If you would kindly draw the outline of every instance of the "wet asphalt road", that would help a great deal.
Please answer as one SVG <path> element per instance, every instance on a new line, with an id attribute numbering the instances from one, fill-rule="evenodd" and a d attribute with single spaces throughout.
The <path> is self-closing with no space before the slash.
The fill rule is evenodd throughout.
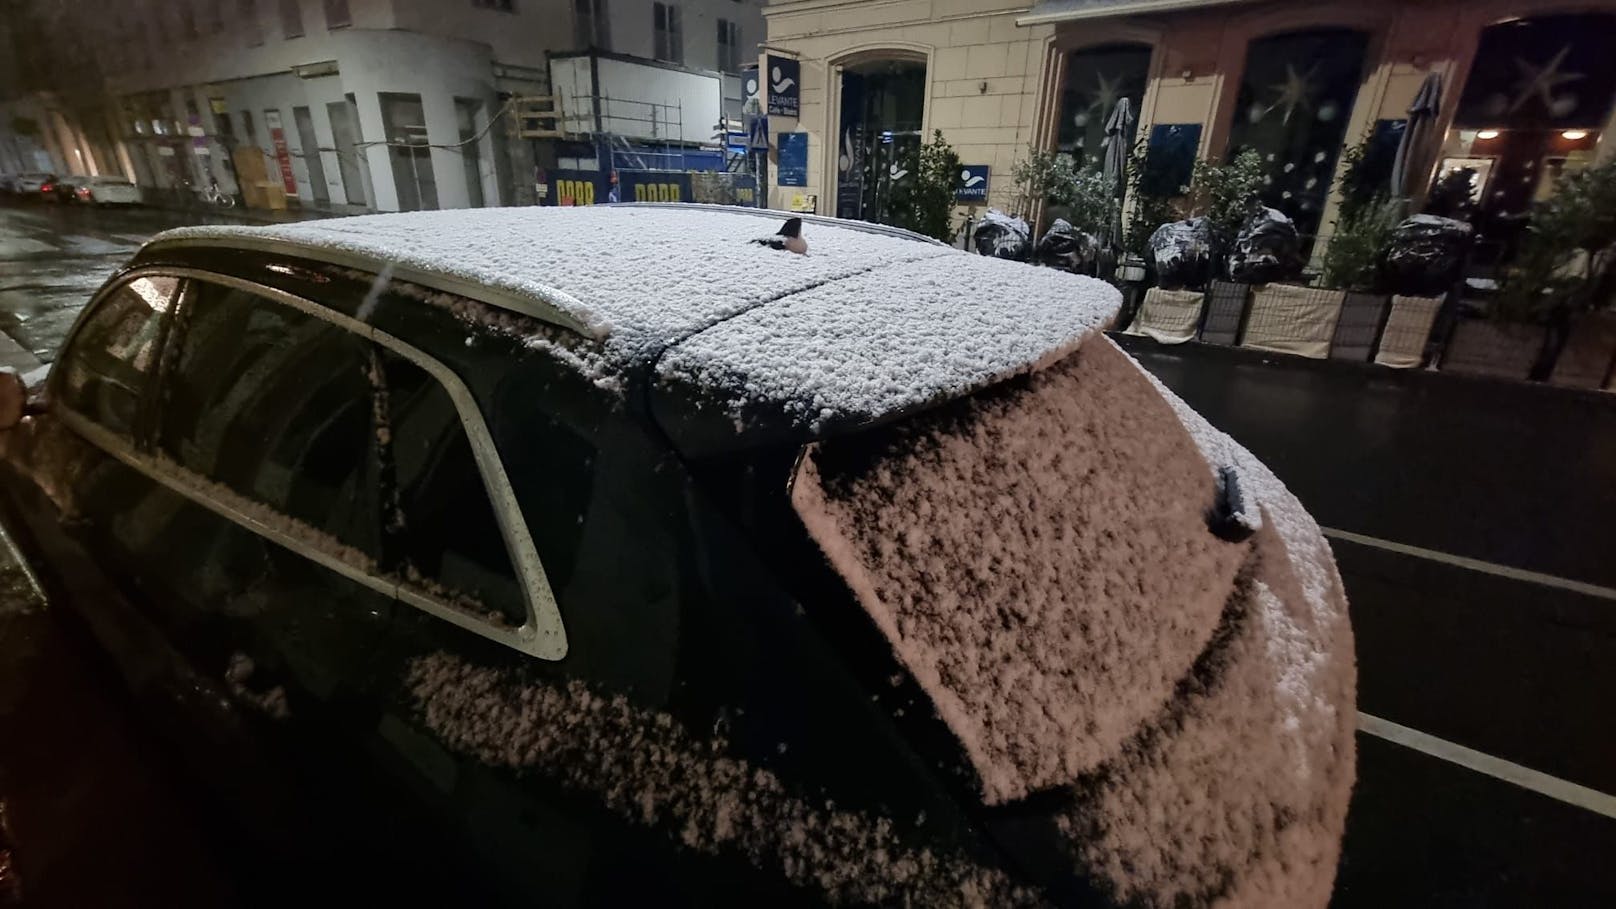
<path id="1" fill-rule="evenodd" d="M 1210 419 L 1269 463 L 1327 528 L 1607 587 L 1616 586 L 1612 517 L 1616 512 L 1616 397 L 1187 346 L 1178 349 L 1127 341 L 1142 362 Z M 1358 647 L 1360 707 L 1364 712 L 1607 794 L 1616 793 L 1616 602 L 1337 539 L 1332 541 L 1348 590 Z M 207 826 L 166 773 L 161 749 L 136 724 L 81 632 L 0 596 L 0 743 L 0 794 L 34 898 L 47 905 L 143 905 L 173 881 L 166 905 L 222 905 L 234 902 Z M 1359 773 L 1333 906 L 1616 906 L 1616 820 L 1377 737 L 1359 733 Z M 50 361 L 79 306 L 147 235 L 202 218 L 156 211 L 92 211 L 71 206 L 0 206 L 0 366 Z M 109 854 L 122 864 L 111 875 L 85 876 L 78 869 L 106 866 Z M 130 885 L 124 900 L 103 882 L 120 879 Z"/>
<path id="2" fill-rule="evenodd" d="M 1196 345 L 1172 348 L 1126 338 L 1124 345 L 1190 404 L 1268 463 L 1326 528 L 1606 587 L 1615 587 L 1616 395 L 1309 361 Z M 1360 711 L 1608 795 L 1616 791 L 1616 601 L 1338 539 L 1331 540 L 1346 586 L 1357 646 Z M 1545 796 L 1410 748 L 1359 732 L 1359 769 L 1333 907 L 1616 906 L 1616 819 Z"/>

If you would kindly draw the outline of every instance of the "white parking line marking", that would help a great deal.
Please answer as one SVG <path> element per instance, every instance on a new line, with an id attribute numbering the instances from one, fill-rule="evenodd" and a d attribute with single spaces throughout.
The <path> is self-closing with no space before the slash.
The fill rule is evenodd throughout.
<path id="1" fill-rule="evenodd" d="M 1561 589 L 1593 597 L 1616 601 L 1616 589 L 1584 582 L 1474 559 L 1323 526 L 1322 533 L 1327 537 L 1450 565 L 1474 571 L 1539 585 Z"/>
<path id="2" fill-rule="evenodd" d="M 1541 794 L 1564 803 L 1616 819 L 1616 797 L 1504 760 L 1384 719 L 1359 712 L 1358 729 L 1363 732 Z"/>

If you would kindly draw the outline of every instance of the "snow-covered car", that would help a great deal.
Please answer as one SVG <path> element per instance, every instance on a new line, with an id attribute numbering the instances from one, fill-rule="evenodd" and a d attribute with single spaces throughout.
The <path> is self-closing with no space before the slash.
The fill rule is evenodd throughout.
<path id="1" fill-rule="evenodd" d="M 1354 661 L 1341 581 L 1318 527 L 1266 467 L 1186 407 L 1107 338 L 1120 295 L 1096 280 L 961 252 L 901 231 L 808 216 L 791 242 L 764 242 L 784 215 L 690 205 L 415 212 L 261 227 L 201 226 L 160 234 L 100 291 L 77 322 L 39 397 L 0 408 L 0 504 L 51 597 L 82 614 L 201 779 L 249 819 L 233 850 L 270 868 L 253 887 L 434 893 L 464 904 L 1325 906 L 1330 894 L 1354 771 Z"/>
<path id="2" fill-rule="evenodd" d="M 112 175 L 101 175 L 92 177 L 76 178 L 73 193 L 74 201 L 91 203 L 97 205 L 138 205 L 142 203 L 142 195 L 140 189 L 132 182 L 125 177 Z"/>

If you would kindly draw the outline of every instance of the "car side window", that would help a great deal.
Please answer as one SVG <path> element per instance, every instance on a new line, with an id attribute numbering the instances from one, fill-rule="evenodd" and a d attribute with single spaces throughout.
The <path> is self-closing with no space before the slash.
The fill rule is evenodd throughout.
<path id="1" fill-rule="evenodd" d="M 159 452 L 188 471 L 292 518 L 374 559 L 379 553 L 380 521 L 371 396 L 369 342 L 327 321 L 252 292 L 198 280 L 181 316 L 177 356 L 171 357 L 163 382 L 157 438 Z"/>
<path id="2" fill-rule="evenodd" d="M 387 519 L 390 542 L 396 546 L 400 571 L 406 580 L 438 598 L 475 611 L 497 613 L 508 625 L 522 625 L 527 612 L 520 584 L 469 438 L 453 401 L 442 385 L 422 368 L 390 350 L 380 349 L 377 354 L 386 401 L 377 410 L 386 412 L 386 423 L 378 435 L 385 440 L 384 469 L 393 472 L 397 511 Z"/>
<path id="3" fill-rule="evenodd" d="M 138 277 L 117 287 L 99 301 L 74 336 L 58 367 L 62 376 L 55 393 L 67 408 L 118 434 L 133 435 L 142 389 L 156 365 L 163 326 L 181 282 L 173 277 Z"/>

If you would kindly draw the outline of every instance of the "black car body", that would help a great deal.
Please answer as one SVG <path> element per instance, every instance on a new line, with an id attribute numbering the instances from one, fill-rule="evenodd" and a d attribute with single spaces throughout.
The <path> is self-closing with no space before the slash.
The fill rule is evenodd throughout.
<path id="1" fill-rule="evenodd" d="M 1352 776 L 1350 637 L 1329 552 L 1271 474 L 1165 398 L 1099 331 L 1115 312 L 1115 292 L 1091 280 L 974 257 L 895 232 L 810 220 L 805 258 L 749 242 L 775 226 L 755 213 L 614 207 L 578 212 L 519 210 L 380 216 L 289 227 L 192 229 L 158 237 L 103 288 L 66 341 L 40 412 L 3 434 L 5 515 L 55 597 L 78 611 L 211 791 L 229 793 L 266 902 L 326 890 L 550 905 L 903 903 L 924 905 L 1179 901 L 1268 892 L 1323 905 Z M 1076 363 L 1069 387 L 1123 388 L 1122 431 L 1098 448 L 1128 488 L 1152 481 L 1150 465 L 1112 458 L 1137 436 L 1193 500 L 1157 522 L 1149 492 L 1136 496 L 1149 527 L 1209 556 L 1168 577 L 1201 603 L 1193 621 L 1130 612 L 1093 618 L 1125 624 L 1129 648 L 1165 627 L 1163 667 L 1103 720 L 1073 718 L 1105 745 L 1047 749 L 1014 727 L 1024 714 L 956 687 L 961 650 L 1007 650 L 1015 685 L 1058 685 L 1014 659 L 1033 639 L 1012 610 L 919 657 L 915 616 L 887 614 L 878 556 L 841 544 L 812 510 L 816 495 L 841 509 L 926 420 L 945 435 L 1007 401 L 1065 389 L 1038 384 Z M 1316 707 L 1300 709 L 1305 736 L 1278 731 L 1270 698 L 1220 700 L 1218 679 L 1316 670 Z M 1261 577 L 1300 615 L 1320 658 L 1293 666 L 1263 647 L 1250 578 Z M 1176 788 L 1227 764 L 1295 779 L 1175 811 Z M 1240 831 L 1226 851 L 1174 840 L 1220 812 Z M 1231 724 L 1257 730 L 1207 762 L 1200 731 Z M 933 545 L 992 530 L 959 513 Z M 1101 542 L 1136 559 L 1132 541 Z"/>

